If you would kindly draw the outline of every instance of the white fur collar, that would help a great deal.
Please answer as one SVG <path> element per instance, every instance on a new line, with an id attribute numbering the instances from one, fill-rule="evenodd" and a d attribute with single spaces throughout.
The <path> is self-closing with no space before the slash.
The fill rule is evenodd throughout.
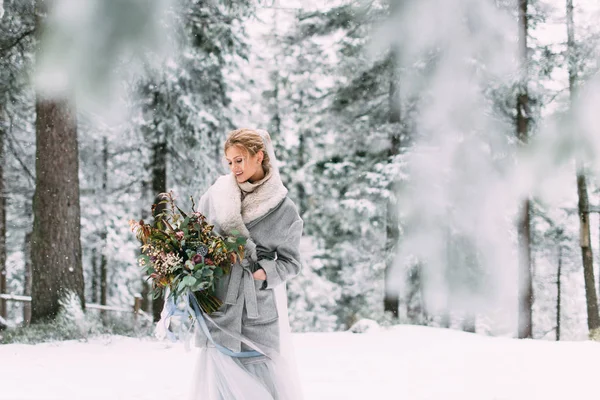
<path id="1" fill-rule="evenodd" d="M 286 196 L 288 191 L 283 184 L 277 170 L 271 169 L 272 176 L 266 180 L 252 191 L 246 194 L 242 201 L 242 215 L 243 221 L 247 224 L 256 219 L 264 215 L 278 205 Z"/>
<path id="2" fill-rule="evenodd" d="M 235 229 L 246 237 L 250 236 L 246 224 L 264 215 L 278 205 L 286 196 L 288 192 L 282 182 L 278 171 L 274 171 L 273 175 L 253 191 L 246 194 L 243 200 L 241 190 L 233 174 L 232 173 L 225 175 L 219 177 L 212 187 L 211 194 L 212 195 L 216 221 L 224 232 L 228 233 Z"/>

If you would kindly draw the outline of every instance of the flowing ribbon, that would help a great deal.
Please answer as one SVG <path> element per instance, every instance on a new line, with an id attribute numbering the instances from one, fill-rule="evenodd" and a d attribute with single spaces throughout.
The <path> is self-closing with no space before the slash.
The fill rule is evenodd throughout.
<path id="1" fill-rule="evenodd" d="M 240 334 L 233 332 L 221 327 L 201 309 L 193 293 L 188 292 L 184 294 L 183 298 L 185 306 L 185 310 L 178 309 L 173 300 L 173 298 L 168 289 L 165 295 L 165 304 L 161 314 L 161 318 L 156 327 L 156 336 L 159 338 L 168 337 L 172 342 L 177 340 L 176 335 L 169 330 L 170 319 L 174 316 L 186 317 L 191 316 L 194 320 L 192 327 L 197 323 L 212 345 L 225 355 L 238 358 L 244 358 L 255 357 L 264 355 L 269 357 L 269 352 L 263 350 L 247 338 Z M 230 349 L 215 342 L 206 323 L 207 320 L 218 329 L 237 340 L 245 344 L 255 350 L 249 351 L 235 352 Z"/>

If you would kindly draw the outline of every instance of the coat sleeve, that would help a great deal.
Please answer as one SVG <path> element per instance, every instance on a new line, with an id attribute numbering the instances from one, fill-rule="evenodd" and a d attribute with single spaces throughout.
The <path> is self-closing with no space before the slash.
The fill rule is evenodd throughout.
<path id="1" fill-rule="evenodd" d="M 266 280 L 261 289 L 270 289 L 275 287 L 289 279 L 299 274 L 301 269 L 300 254 L 300 241 L 303 230 L 303 220 L 298 217 L 291 225 L 281 243 L 276 249 L 277 257 L 275 260 L 267 259 L 258 260 L 260 267 L 262 267 L 266 274 Z"/>

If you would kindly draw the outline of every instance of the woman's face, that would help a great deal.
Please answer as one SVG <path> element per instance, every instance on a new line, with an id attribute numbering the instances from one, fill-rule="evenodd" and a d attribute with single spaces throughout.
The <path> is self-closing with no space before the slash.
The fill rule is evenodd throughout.
<path id="1" fill-rule="evenodd" d="M 236 146 L 231 146 L 226 152 L 225 156 L 230 169 L 235 176 L 238 182 L 244 182 L 252 178 L 252 180 L 257 180 L 258 175 L 261 175 L 262 169 L 261 163 L 263 158 L 262 151 L 260 151 L 252 157 L 249 153 Z"/>

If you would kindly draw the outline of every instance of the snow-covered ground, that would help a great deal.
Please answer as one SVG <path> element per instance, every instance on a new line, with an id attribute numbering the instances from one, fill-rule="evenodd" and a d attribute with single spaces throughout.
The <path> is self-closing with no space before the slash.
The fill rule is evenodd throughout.
<path id="1" fill-rule="evenodd" d="M 306 400 L 424 399 L 497 400 L 517 399 L 534 400 L 597 398 L 597 362 L 600 358 L 600 344 L 589 342 L 553 342 L 494 338 L 443 329 L 411 326 L 398 326 L 388 330 L 363 334 L 343 333 L 312 333 L 295 335 L 296 350 Z M 91 399 L 114 400 L 185 400 L 196 351 L 186 352 L 181 344 L 112 336 L 81 342 L 74 341 L 33 345 L 0 345 L 0 400 L 84 400 Z"/>

